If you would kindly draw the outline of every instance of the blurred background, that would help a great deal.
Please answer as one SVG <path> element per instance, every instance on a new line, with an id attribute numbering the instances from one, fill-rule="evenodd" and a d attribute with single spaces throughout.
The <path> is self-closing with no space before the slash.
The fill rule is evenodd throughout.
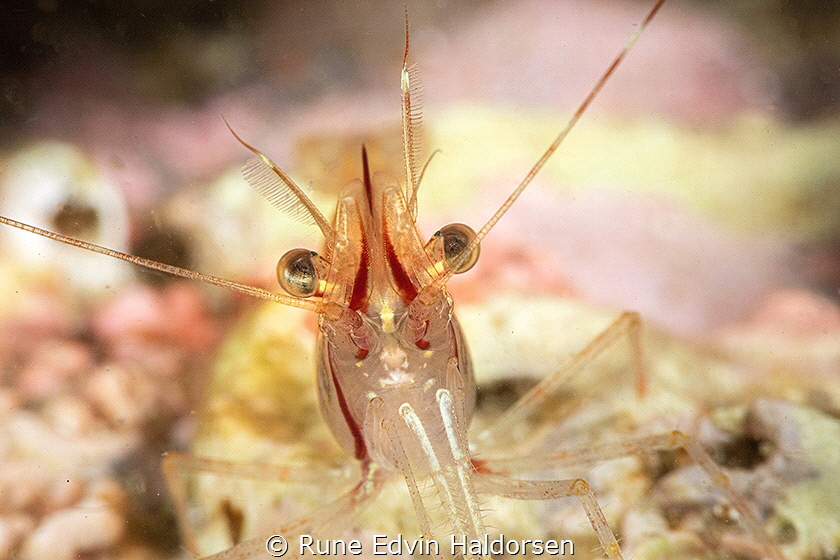
<path id="1" fill-rule="evenodd" d="M 452 284 L 456 298 L 475 306 L 509 293 L 576 299 L 612 312 L 634 309 L 657 328 L 768 368 L 802 359 L 826 392 L 794 391 L 795 399 L 838 416 L 840 294 L 840 4 L 830 2 L 669 0 L 555 158 L 487 240 L 477 274 Z M 141 0 L 136 2 L 39 0 L 0 3 L 0 209 L 5 216 L 150 258 L 273 289 L 273 267 L 282 252 L 297 245 L 319 249 L 318 233 L 280 217 L 241 180 L 238 169 L 251 155 L 231 135 L 221 117 L 247 142 L 264 152 L 306 187 L 328 216 L 339 188 L 360 174 L 360 145 L 368 145 L 377 168 L 402 178 L 398 82 L 404 47 L 404 10 L 400 2 L 369 1 Z M 188 448 L 217 345 L 251 301 L 143 274 L 103 258 L 3 230 L 0 326 L 3 330 L 0 456 L 9 467 L 0 478 L 7 500 L 0 499 L 0 558 L 29 557 L 150 558 L 176 556 L 182 547 L 158 471 L 162 452 Z M 412 61 L 419 64 L 424 86 L 424 158 L 434 155 L 421 188 L 421 230 L 427 236 L 449 221 L 464 221 L 478 230 L 541 154 L 649 10 L 650 3 L 630 1 L 471 0 L 408 3 Z M 477 334 L 477 360 L 491 362 L 493 336 Z M 85 522 L 91 509 L 103 516 Z"/>

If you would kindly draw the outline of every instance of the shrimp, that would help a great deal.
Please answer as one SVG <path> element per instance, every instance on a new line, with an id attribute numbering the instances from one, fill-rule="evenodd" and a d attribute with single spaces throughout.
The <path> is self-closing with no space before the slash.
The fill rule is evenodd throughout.
<path id="1" fill-rule="evenodd" d="M 403 145 L 406 172 L 402 182 L 371 169 L 365 146 L 361 148 L 361 177 L 342 192 L 332 224 L 282 169 L 228 127 L 237 140 L 256 156 L 242 168 L 247 182 L 276 207 L 300 221 L 316 226 L 326 240 L 323 255 L 307 249 L 292 249 L 278 261 L 278 279 L 285 295 L 119 252 L 3 217 L 0 222 L 47 238 L 155 270 L 214 285 L 318 314 L 317 389 L 320 410 L 336 441 L 359 465 L 358 477 L 347 492 L 301 516 L 244 541 L 235 536 L 232 548 L 210 556 L 217 559 L 260 558 L 275 551 L 275 536 L 311 535 L 318 539 L 340 539 L 393 478 L 403 477 L 425 543 L 462 544 L 430 549 L 432 556 L 490 557 L 483 497 L 498 496 L 528 501 L 577 498 L 596 535 L 604 555 L 613 559 L 624 558 L 619 541 L 586 479 L 540 477 L 564 467 L 662 451 L 683 450 L 716 485 L 767 558 L 784 558 L 744 499 L 735 492 L 725 474 L 697 442 L 678 431 L 560 452 L 553 444 L 552 430 L 523 434 L 533 419 L 547 413 L 567 373 L 589 366 L 621 340 L 630 340 L 636 395 L 644 396 L 646 379 L 640 342 L 640 317 L 634 313 L 624 313 L 562 370 L 531 389 L 497 420 L 470 440 L 467 432 L 475 409 L 476 385 L 467 344 L 445 286 L 454 275 L 468 272 L 479 258 L 479 246 L 556 151 L 665 1 L 658 0 L 626 45 L 577 109 L 574 115 L 501 206 L 478 231 L 459 223 L 444 226 L 425 243 L 416 228 L 418 192 L 423 176 L 419 134 L 418 80 L 416 68 L 408 63 L 408 18 L 401 80 Z M 189 521 L 182 473 L 191 469 L 244 473 L 251 467 L 231 468 L 227 463 L 172 453 L 164 464 L 182 521 Z M 268 468 L 254 468 L 250 474 L 306 483 L 318 483 L 322 473 Z M 290 543 L 290 557 L 304 554 Z"/>

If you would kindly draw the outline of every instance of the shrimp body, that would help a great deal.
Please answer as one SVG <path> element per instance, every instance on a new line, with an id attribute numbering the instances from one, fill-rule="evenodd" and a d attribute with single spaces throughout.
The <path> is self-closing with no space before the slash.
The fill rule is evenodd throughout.
<path id="1" fill-rule="evenodd" d="M 438 235 L 424 248 L 400 186 L 381 175 L 371 178 L 363 151 L 363 182 L 355 182 L 339 203 L 335 226 L 336 237 L 322 296 L 328 310 L 320 316 L 318 345 L 318 393 L 322 412 L 339 444 L 363 464 L 371 461 L 385 470 L 401 472 L 406 478 L 421 520 L 428 517 L 428 508 L 420 491 L 428 480 L 441 507 L 430 508 L 445 511 L 452 533 L 478 539 L 484 532 L 473 486 L 466 435 L 475 400 L 475 384 L 470 360 L 462 332 L 453 315 L 451 300 L 444 289 L 439 289 L 428 304 L 419 296 L 441 269 Z M 420 522 L 424 532 L 430 530 L 428 522 Z"/>

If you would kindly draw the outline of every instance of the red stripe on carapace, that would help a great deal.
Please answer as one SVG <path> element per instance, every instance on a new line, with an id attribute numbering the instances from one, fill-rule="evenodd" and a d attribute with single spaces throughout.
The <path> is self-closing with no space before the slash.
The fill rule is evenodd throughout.
<path id="1" fill-rule="evenodd" d="M 373 216 L 373 202 L 372 185 L 366 148 L 363 143 L 362 148 L 363 180 L 369 213 L 369 215 Z"/>
<path id="2" fill-rule="evenodd" d="M 417 287 L 415 287 L 398 257 L 393 244 L 388 236 L 388 232 L 385 228 L 383 223 L 383 241 L 385 257 L 395 284 L 398 291 L 406 305 L 415 299 L 418 293 Z M 383 215 L 383 221 L 384 223 L 385 218 Z"/>
<path id="3" fill-rule="evenodd" d="M 368 242 L 363 228 L 360 243 L 360 257 L 359 266 L 355 274 L 353 287 L 348 305 L 351 309 L 358 311 L 365 311 L 367 306 L 369 291 L 368 287 L 369 279 L 370 258 Z M 372 204 L 372 186 L 366 149 L 362 144 L 363 183 L 369 216 L 373 215 Z M 367 224 L 370 220 L 362 220 Z"/>
<path id="4" fill-rule="evenodd" d="M 367 245 L 367 241 L 363 233 L 361 241 L 361 252 L 359 266 L 355 275 L 353 287 L 350 300 L 348 304 L 349 308 L 355 311 L 365 311 L 367 306 L 368 296 L 368 287 L 370 260 L 369 251 Z"/>
<path id="5" fill-rule="evenodd" d="M 332 372 L 332 382 L 335 389 L 337 400 L 344 419 L 354 439 L 354 457 L 359 460 L 363 460 L 367 455 L 364 440 L 358 425 L 355 421 L 350 412 L 345 397 L 334 372 L 336 367 L 331 363 L 330 365 Z M 330 352 L 330 363 L 332 360 L 332 356 Z"/>

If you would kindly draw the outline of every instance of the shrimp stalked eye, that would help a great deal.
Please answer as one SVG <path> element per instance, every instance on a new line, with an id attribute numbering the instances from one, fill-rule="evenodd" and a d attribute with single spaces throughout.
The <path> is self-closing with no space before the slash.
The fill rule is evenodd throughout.
<path id="1" fill-rule="evenodd" d="M 289 294 L 296 297 L 309 297 L 318 293 L 319 283 L 324 277 L 324 270 L 321 257 L 314 251 L 298 248 L 286 252 L 279 260 L 276 271 L 279 284 Z"/>
<path id="2" fill-rule="evenodd" d="M 470 254 L 466 257 L 461 256 L 467 249 L 476 235 L 475 231 L 467 225 L 460 223 L 453 223 L 445 226 L 435 233 L 429 244 L 442 246 L 443 256 L 443 265 L 447 269 L 455 265 L 454 273 L 459 274 L 470 270 L 476 263 L 480 254 L 480 246 L 476 245 L 470 250 Z"/>

